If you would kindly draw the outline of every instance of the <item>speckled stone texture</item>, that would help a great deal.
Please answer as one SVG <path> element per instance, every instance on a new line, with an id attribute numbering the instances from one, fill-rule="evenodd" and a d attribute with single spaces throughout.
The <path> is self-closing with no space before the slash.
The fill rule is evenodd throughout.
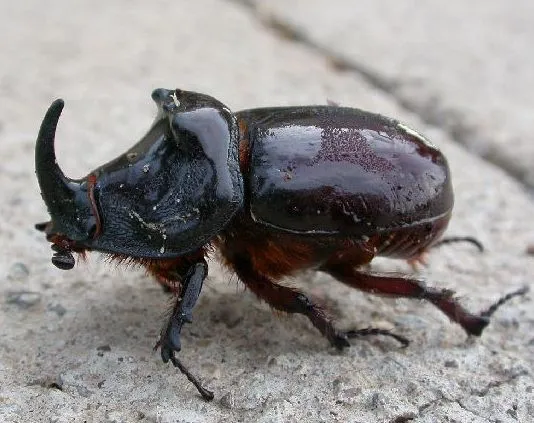
<path id="1" fill-rule="evenodd" d="M 472 122 L 473 137 L 493 145 L 486 124 L 488 119 L 500 128 L 496 134 L 515 144 L 516 136 L 528 143 L 516 163 L 532 160 L 532 145 L 525 135 L 533 123 L 521 120 L 534 85 L 526 76 L 521 90 L 504 89 L 501 85 L 519 83 L 523 70 L 511 82 L 501 74 L 471 82 L 487 93 L 496 89 L 507 104 L 504 113 L 485 97 L 468 94 L 461 84 L 442 85 L 441 79 L 457 80 L 457 56 L 464 60 L 475 75 L 483 75 L 487 61 L 496 60 L 489 48 L 483 56 L 477 47 L 488 40 L 481 35 L 467 44 L 457 27 L 450 28 L 439 19 L 465 15 L 463 8 L 427 1 L 424 10 L 435 6 L 433 32 L 455 47 L 450 59 L 440 61 L 436 80 L 428 69 L 435 65 L 433 45 L 404 45 L 405 57 L 396 46 L 386 67 L 381 65 L 389 42 L 402 44 L 404 11 L 389 7 L 389 19 L 401 26 L 392 39 L 389 25 L 354 26 L 354 33 L 343 23 L 355 16 L 350 1 L 331 7 L 343 19 L 318 50 L 279 25 L 266 24 L 265 14 L 243 2 L 218 0 L 120 1 L 105 3 L 32 0 L 0 3 L 1 52 L 0 71 L 0 239 L 0 421 L 11 422 L 113 422 L 322 422 L 530 422 L 534 413 L 534 309 L 531 294 L 514 300 L 499 310 L 481 339 L 471 339 L 432 306 L 418 301 L 384 299 L 354 291 L 321 274 L 309 273 L 285 282 L 300 287 L 327 306 L 342 328 L 374 326 L 390 328 L 412 339 L 412 344 L 403 350 L 392 339 L 377 337 L 355 341 L 343 354 L 333 350 L 304 317 L 275 315 L 214 261 L 191 325 L 184 328 L 182 359 L 216 394 L 214 402 L 205 403 L 190 383 L 152 351 L 171 299 L 139 269 L 116 267 L 95 254 L 66 273 L 50 265 L 51 248 L 32 225 L 48 218 L 33 170 L 34 141 L 43 114 L 52 100 L 61 96 L 67 103 L 57 131 L 57 159 L 67 174 L 77 178 L 126 150 L 149 126 L 156 110 L 149 96 L 154 87 L 181 88 L 209 93 L 234 109 L 271 105 L 324 104 L 328 100 L 393 116 L 426 134 L 449 157 L 456 195 L 455 212 L 448 234 L 476 236 L 487 248 L 482 255 L 469 245 L 444 246 L 428 255 L 428 266 L 419 273 L 430 285 L 455 289 L 469 308 L 482 310 L 504 293 L 533 282 L 534 256 L 526 250 L 534 244 L 534 202 L 523 185 L 503 170 L 470 153 L 458 143 L 447 125 L 431 126 L 417 107 L 407 108 L 396 92 L 382 88 L 353 68 L 334 66 L 328 52 L 350 47 L 357 33 L 361 44 L 381 46 L 366 52 L 371 71 L 378 78 L 403 80 L 406 61 L 416 54 L 426 82 L 418 87 L 425 102 L 438 93 L 450 109 Z M 315 21 L 335 23 L 319 1 L 276 18 L 290 25 L 316 11 Z M 374 267 L 381 270 L 412 271 L 404 262 L 378 260 Z M 493 21 L 481 4 L 480 31 L 491 34 Z M 414 13 L 406 30 L 422 25 L 420 12 Z M 516 42 L 516 47 L 532 70 L 526 48 Z M 516 119 L 525 122 L 525 132 L 507 123 Z M 528 14 L 518 7 L 516 20 L 528 20 Z M 312 35 L 321 25 L 302 26 Z M 497 33 L 512 38 L 506 27 Z"/>

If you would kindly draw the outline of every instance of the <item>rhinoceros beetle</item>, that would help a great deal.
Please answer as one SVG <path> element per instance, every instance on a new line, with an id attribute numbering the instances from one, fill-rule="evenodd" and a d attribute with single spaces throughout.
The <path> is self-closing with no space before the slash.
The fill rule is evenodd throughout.
<path id="1" fill-rule="evenodd" d="M 205 256 L 213 249 L 218 249 L 223 261 L 253 293 L 277 310 L 305 315 L 332 345 L 340 349 L 349 346 L 349 338 L 372 334 L 391 336 L 406 346 L 408 339 L 381 329 L 367 328 L 345 332 L 337 330 L 323 309 L 298 290 L 278 284 L 280 279 L 308 268 L 326 272 L 342 283 L 369 293 L 429 300 L 469 334 L 480 335 L 498 306 L 526 289 L 510 293 L 480 315 L 468 312 L 453 296 L 451 291 L 426 287 L 422 281 L 406 275 L 375 274 L 361 269 L 377 255 L 413 260 L 438 243 L 451 217 L 454 196 L 446 157 L 425 138 L 399 121 L 357 109 L 330 105 L 259 108 L 232 113 L 224 104 L 207 95 L 180 90 L 157 89 L 151 94 L 159 110 L 148 133 L 127 152 L 76 181 L 65 176 L 56 162 L 54 146 L 55 131 L 63 106 L 63 100 L 53 102 L 43 120 L 36 143 L 36 174 L 51 220 L 37 225 L 54 247 L 53 263 L 62 270 L 74 267 L 73 252 L 100 251 L 120 260 L 133 260 L 146 268 L 161 284 L 176 295 L 176 302 L 158 343 L 164 363 L 170 361 L 192 381 L 205 399 L 214 398 L 174 355 L 181 349 L 180 335 L 183 324 L 192 320 L 192 312 L 208 270 Z"/>

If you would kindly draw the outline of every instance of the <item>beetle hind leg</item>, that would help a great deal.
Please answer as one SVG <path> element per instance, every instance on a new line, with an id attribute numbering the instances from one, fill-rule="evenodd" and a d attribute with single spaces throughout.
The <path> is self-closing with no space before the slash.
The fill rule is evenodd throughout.
<path id="1" fill-rule="evenodd" d="M 502 305 L 513 297 L 522 295 L 526 292 L 525 288 L 518 290 L 503 297 L 485 311 L 478 314 L 474 314 L 470 312 L 460 304 L 453 291 L 446 289 L 437 289 L 425 286 L 423 281 L 403 275 L 395 274 L 376 274 L 359 272 L 354 266 L 336 263 L 322 269 L 338 280 L 349 286 L 371 293 L 399 298 L 410 298 L 423 299 L 432 303 L 452 320 L 457 323 L 470 335 L 480 336 L 490 320 L 490 316 Z"/>
<path id="2" fill-rule="evenodd" d="M 418 266 L 420 265 L 424 267 L 428 266 L 427 260 L 427 256 L 430 251 L 431 250 L 442 247 L 442 246 L 451 244 L 460 243 L 468 243 L 472 245 L 477 248 L 480 253 L 484 253 L 484 247 L 482 243 L 477 239 L 473 237 L 467 236 L 455 236 L 453 237 L 446 237 L 441 239 L 437 242 L 433 244 L 425 249 L 419 252 L 414 256 L 407 259 L 407 263 L 411 266 L 414 272 L 418 270 Z"/>
<path id="3" fill-rule="evenodd" d="M 432 245 L 431 248 L 438 248 L 444 245 L 456 243 L 468 243 L 472 245 L 478 249 L 480 253 L 484 252 L 484 247 L 482 243 L 477 239 L 473 237 L 469 236 L 453 236 L 447 237 L 441 239 L 437 242 Z"/>

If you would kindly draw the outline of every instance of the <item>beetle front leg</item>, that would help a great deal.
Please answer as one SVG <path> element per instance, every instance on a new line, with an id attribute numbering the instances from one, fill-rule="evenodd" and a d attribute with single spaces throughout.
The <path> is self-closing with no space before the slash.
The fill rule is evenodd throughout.
<path id="1" fill-rule="evenodd" d="M 161 356 L 164 363 L 171 361 L 173 365 L 186 375 L 189 381 L 193 383 L 205 400 L 213 400 L 213 393 L 205 388 L 200 383 L 179 360 L 174 353 L 181 351 L 181 331 L 184 324 L 192 322 L 192 311 L 200 294 L 208 269 L 207 264 L 203 258 L 202 260 L 191 265 L 184 277 L 181 278 L 181 288 L 178 295 L 170 316 L 166 324 L 162 330 L 159 341 L 155 348 L 160 348 Z M 173 274 L 173 270 L 167 270 L 165 274 L 159 274 L 167 279 Z"/>
<path id="2" fill-rule="evenodd" d="M 182 326 L 186 323 L 192 323 L 192 311 L 200 294 L 204 280 L 207 275 L 207 264 L 204 262 L 200 262 L 193 265 L 182 280 L 182 287 L 179 294 L 167 323 L 162 331 L 159 344 L 161 351 L 162 360 L 167 363 L 175 351 L 178 352 L 181 350 L 181 341 L 180 339 Z"/>

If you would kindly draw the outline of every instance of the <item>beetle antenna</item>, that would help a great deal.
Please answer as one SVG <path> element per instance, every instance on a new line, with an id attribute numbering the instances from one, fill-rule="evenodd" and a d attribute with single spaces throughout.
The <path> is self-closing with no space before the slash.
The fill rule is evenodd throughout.
<path id="1" fill-rule="evenodd" d="M 214 396 L 213 392 L 203 387 L 200 382 L 180 361 L 174 354 L 171 354 L 169 358 L 173 365 L 179 369 L 188 379 L 194 385 L 205 400 L 209 401 L 213 400 Z"/>
<path id="2" fill-rule="evenodd" d="M 450 237 L 444 238 L 433 245 L 432 248 L 441 247 L 442 245 L 459 242 L 466 242 L 471 244 L 475 246 L 480 252 L 484 252 L 484 247 L 482 243 L 478 240 L 476 238 L 467 236 L 468 237 Z"/>

